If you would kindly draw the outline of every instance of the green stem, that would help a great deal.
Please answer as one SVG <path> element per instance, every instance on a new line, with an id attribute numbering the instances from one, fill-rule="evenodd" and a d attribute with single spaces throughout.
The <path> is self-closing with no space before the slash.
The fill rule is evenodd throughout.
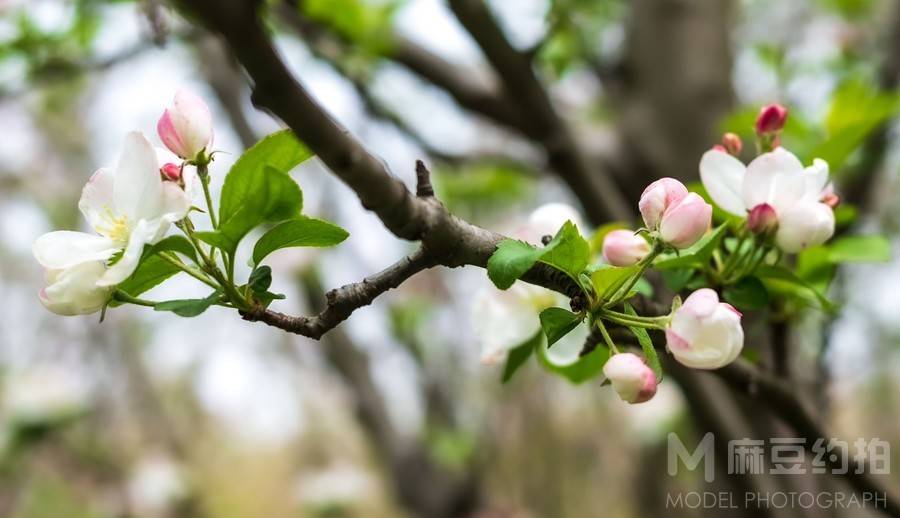
<path id="1" fill-rule="evenodd" d="M 205 198 L 209 217 L 214 230 L 218 228 L 218 223 L 209 187 L 209 181 L 208 166 L 205 164 L 199 164 L 197 167 L 198 176 L 200 177 L 201 183 Z"/>
<path id="2" fill-rule="evenodd" d="M 598 317 L 620 325 L 635 327 L 639 327 L 651 329 L 664 329 L 672 317 L 667 315 L 656 317 L 644 317 L 626 314 L 606 309 L 602 309 L 597 312 Z"/>
<path id="3" fill-rule="evenodd" d="M 638 271 L 626 282 L 615 290 L 613 296 L 602 307 L 610 307 L 619 303 L 622 299 L 626 298 L 628 294 L 633 287 L 643 275 L 652 263 L 655 258 L 662 252 L 662 246 L 657 242 L 651 251 L 642 259 L 637 263 L 638 267 Z"/>
<path id="4" fill-rule="evenodd" d="M 156 307 L 157 302 L 152 301 L 135 297 L 132 296 L 121 290 L 116 290 L 114 294 L 114 298 L 118 301 L 142 306 L 151 307 Z"/>
<path id="5" fill-rule="evenodd" d="M 596 320 L 596 324 L 601 333 L 602 336 L 608 347 L 613 353 L 617 354 L 620 352 L 612 340 L 602 320 Z"/>
<path id="6" fill-rule="evenodd" d="M 191 267 L 185 264 L 178 259 L 164 252 L 158 254 L 161 258 L 198 280 L 217 290 L 222 288 L 215 282 L 202 273 Z"/>

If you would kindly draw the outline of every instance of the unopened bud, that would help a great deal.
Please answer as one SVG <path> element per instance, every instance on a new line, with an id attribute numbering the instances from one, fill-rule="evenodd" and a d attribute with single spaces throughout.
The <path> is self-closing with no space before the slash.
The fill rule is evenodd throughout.
<path id="1" fill-rule="evenodd" d="M 776 211 L 769 203 L 762 203 L 754 207 L 750 212 L 747 219 L 747 228 L 753 233 L 759 235 L 770 235 L 776 231 L 778 226 L 778 220 Z"/>
<path id="2" fill-rule="evenodd" d="M 788 109 L 778 103 L 773 103 L 762 108 L 756 120 L 755 127 L 757 134 L 761 135 L 779 132 L 783 129 L 788 115 Z"/>
<path id="3" fill-rule="evenodd" d="M 163 178 L 166 180 L 174 182 L 179 182 L 181 178 L 182 172 L 181 167 L 173 163 L 166 163 L 160 168 L 160 172 Z"/>
<path id="4" fill-rule="evenodd" d="M 728 132 L 723 135 L 722 140 L 722 146 L 725 151 L 733 156 L 739 156 L 742 150 L 743 144 L 741 138 L 735 133 Z"/>

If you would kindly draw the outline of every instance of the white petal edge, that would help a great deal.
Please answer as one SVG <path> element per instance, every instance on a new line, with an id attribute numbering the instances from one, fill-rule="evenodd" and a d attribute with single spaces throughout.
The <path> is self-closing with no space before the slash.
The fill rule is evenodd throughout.
<path id="1" fill-rule="evenodd" d="M 113 255 L 118 249 L 110 239 L 100 236 L 74 231 L 55 231 L 40 236 L 34 243 L 32 248 L 35 259 L 45 268 L 57 270 L 69 268 L 82 263 L 94 261 L 104 261 Z"/>
<path id="2" fill-rule="evenodd" d="M 741 161 L 727 153 L 716 150 L 709 150 L 702 156 L 699 167 L 701 180 L 709 195 L 716 204 L 725 211 L 738 216 L 746 216 L 746 210 L 742 196 L 742 190 L 746 167 Z"/>

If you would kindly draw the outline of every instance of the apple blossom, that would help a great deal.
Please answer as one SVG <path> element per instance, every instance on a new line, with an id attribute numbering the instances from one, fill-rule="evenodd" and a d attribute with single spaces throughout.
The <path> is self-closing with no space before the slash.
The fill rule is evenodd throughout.
<path id="1" fill-rule="evenodd" d="M 657 382 L 654 372 L 640 357 L 632 353 L 619 353 L 610 357 L 603 367 L 603 373 L 610 382 L 613 388 L 622 400 L 632 404 L 645 402 L 649 400 L 655 395 L 657 388 Z"/>
<path id="2" fill-rule="evenodd" d="M 728 132 L 723 135 L 721 144 L 725 151 L 734 156 L 740 155 L 743 145 L 741 138 L 735 133 Z"/>
<path id="3" fill-rule="evenodd" d="M 716 292 L 708 287 L 693 292 L 675 312 L 669 326 L 666 330 L 667 347 L 677 361 L 691 368 L 706 369 L 715 369 L 725 366 L 737 358 L 743 347 L 744 334 L 741 325 L 741 314 L 729 304 L 720 302 Z"/>
<path id="4" fill-rule="evenodd" d="M 663 241 L 677 248 L 682 249 L 689 247 L 698 241 L 708 230 L 711 224 L 712 206 L 696 193 L 690 193 L 668 209 L 663 215 L 659 228 L 660 236 Z"/>
<path id="5" fill-rule="evenodd" d="M 636 234 L 630 230 L 615 230 L 610 232 L 605 236 L 602 247 L 602 253 L 607 262 L 614 266 L 629 266 L 636 263 L 646 256 L 650 251 L 650 244 L 641 236 Z"/>
<path id="6" fill-rule="evenodd" d="M 778 222 L 777 215 L 774 208 L 767 203 L 762 203 L 753 208 L 749 213 L 747 219 L 747 228 L 755 234 L 764 235 L 768 235 L 776 231 L 778 226 Z"/>
<path id="7" fill-rule="evenodd" d="M 165 110 L 158 122 L 157 129 L 160 138 L 168 149 L 185 160 L 192 160 L 202 159 L 212 142 L 213 136 L 213 130 L 211 114 L 209 108 L 201 98 L 186 90 L 179 90 L 175 95 L 173 104 Z"/>
<path id="8" fill-rule="evenodd" d="M 169 162 L 170 163 L 165 163 L 161 166 L 160 171 L 164 179 L 173 182 L 177 182 L 181 180 L 182 174 L 181 167 L 173 163 Z"/>
<path id="9" fill-rule="evenodd" d="M 138 131 L 127 135 L 121 157 L 115 169 L 100 169 L 93 175 L 84 188 L 79 203 L 80 210 L 98 235 L 71 231 L 56 231 L 40 236 L 33 245 L 33 253 L 38 262 L 50 272 L 51 284 L 44 292 L 48 308 L 55 311 L 58 307 L 63 314 L 71 314 L 76 307 L 80 314 L 96 306 L 94 296 L 99 293 L 87 289 L 92 282 L 98 289 L 112 287 L 128 278 L 136 269 L 145 245 L 155 243 L 164 236 L 170 224 L 186 216 L 191 206 L 190 197 L 178 185 L 162 180 L 156 151 Z M 84 296 L 83 300 L 69 301 L 72 296 L 79 293 Z M 65 300 L 70 306 L 55 304 L 55 300 Z M 90 262 L 93 266 L 80 266 Z"/>
<path id="10" fill-rule="evenodd" d="M 742 217 L 759 205 L 767 204 L 773 208 L 778 220 L 778 229 L 775 235 L 775 242 L 784 252 L 794 253 L 825 242 L 834 234 L 834 215 L 830 206 L 822 202 L 832 190 L 828 182 L 828 164 L 820 159 L 815 159 L 812 166 L 804 168 L 795 155 L 780 147 L 756 157 L 747 167 L 735 157 L 714 149 L 706 152 L 700 162 L 700 176 L 711 198 L 725 211 Z"/>
<path id="11" fill-rule="evenodd" d="M 98 286 L 97 282 L 106 272 L 106 266 L 100 261 L 89 261 L 63 269 L 48 269 L 45 274 L 47 286 L 40 291 L 39 298 L 42 304 L 49 310 L 60 315 L 69 316 L 94 313 L 100 310 L 107 302 L 112 291 L 112 287 Z"/>
<path id="12" fill-rule="evenodd" d="M 788 108 L 776 103 L 762 107 L 756 120 L 755 127 L 757 134 L 763 134 L 777 132 L 782 130 L 786 122 L 788 114 Z"/>
<path id="13" fill-rule="evenodd" d="M 672 178 L 662 178 L 648 185 L 643 192 L 639 201 L 639 209 L 647 228 L 653 230 L 657 228 L 666 210 L 688 195 L 688 189 L 680 182 Z"/>

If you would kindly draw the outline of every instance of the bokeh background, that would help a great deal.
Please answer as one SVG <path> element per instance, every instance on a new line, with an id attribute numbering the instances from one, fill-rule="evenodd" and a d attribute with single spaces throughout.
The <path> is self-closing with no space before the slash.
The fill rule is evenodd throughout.
<path id="1" fill-rule="evenodd" d="M 44 310 L 36 297 L 44 278 L 30 251 L 34 238 L 53 229 L 83 229 L 76 205 L 83 184 L 96 168 L 115 162 L 126 131 L 142 130 L 155 141 L 155 122 L 178 88 L 189 88 L 209 101 L 215 120 L 214 190 L 239 152 L 279 124 L 251 106 L 247 82 L 220 42 L 158 1 L 0 0 L 0 438 L 0 516 L 23 518 L 91 517 L 490 516 L 529 517 L 654 516 L 664 508 L 666 491 L 704 487 L 694 476 L 667 477 L 665 435 L 675 430 L 687 439 L 701 429 L 679 384 L 669 379 L 650 403 L 629 407 L 596 381 L 576 386 L 531 364 L 506 386 L 499 383 L 501 366 L 483 366 L 471 325 L 473 297 L 489 285 L 482 269 L 427 270 L 362 310 L 319 343 L 242 320 L 222 307 L 188 320 L 138 307 L 115 308 L 99 324 L 97 316 L 62 318 Z M 699 156 L 727 128 L 749 135 L 758 105 L 779 100 L 792 110 L 784 142 L 793 149 L 825 151 L 848 205 L 846 220 L 856 230 L 896 235 L 900 221 L 896 127 L 900 21 L 894 2 L 874 0 L 494 0 L 488 3 L 516 48 L 534 53 L 535 66 L 559 109 L 595 160 L 605 161 L 632 203 L 648 181 L 663 174 L 695 181 Z M 517 228 L 534 208 L 546 202 L 578 202 L 548 168 L 544 150 L 526 137 L 460 105 L 453 97 L 393 58 L 396 41 L 427 50 L 475 85 L 495 84 L 481 52 L 441 0 L 322 0 L 271 5 L 276 42 L 293 71 L 331 113 L 410 185 L 415 159 L 425 158 L 435 171 L 438 195 L 458 214 L 498 232 Z M 900 330 L 900 258 L 892 263 L 843 267 L 830 292 L 844 307 L 835 320 L 811 311 L 793 325 L 791 346 L 797 354 L 796 384 L 812 396 L 834 436 L 880 438 L 900 444 L 898 387 Z M 314 311 L 324 289 L 356 281 L 409 253 L 409 245 L 394 238 L 314 159 L 292 173 L 305 192 L 305 213 L 334 221 L 351 232 L 344 245 L 324 251 L 292 249 L 273 254 L 274 287 L 289 296 L 277 309 L 296 314 Z M 156 299 L 194 294 L 199 286 L 181 275 L 147 295 Z M 671 514 L 716 516 L 716 511 L 669 510 Z M 808 516 L 866 514 L 815 510 Z M 900 474 L 884 481 L 897 488 Z"/>

